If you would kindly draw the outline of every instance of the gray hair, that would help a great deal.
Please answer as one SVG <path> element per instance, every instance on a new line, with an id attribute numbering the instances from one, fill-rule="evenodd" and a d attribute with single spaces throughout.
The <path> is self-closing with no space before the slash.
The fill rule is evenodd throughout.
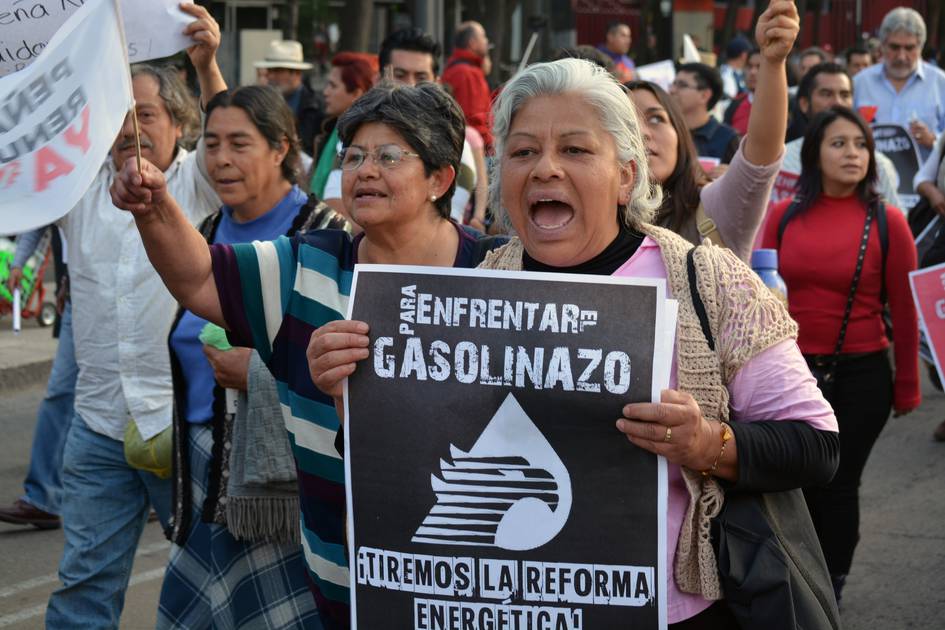
<path id="1" fill-rule="evenodd" d="M 158 83 L 160 96 L 170 114 L 172 121 L 182 129 L 181 145 L 187 148 L 194 146 L 200 133 L 200 118 L 195 100 L 184 83 L 179 77 L 176 69 L 170 66 L 159 66 L 142 63 L 131 65 L 131 74 L 132 78 L 142 75 L 150 76 Z"/>
<path id="2" fill-rule="evenodd" d="M 927 35 L 926 25 L 920 13 L 911 8 L 899 7 L 888 12 L 881 23 L 879 34 L 880 40 L 884 44 L 889 36 L 897 32 L 904 32 L 917 37 L 919 49 L 922 49 L 926 41 Z"/>
<path id="3" fill-rule="evenodd" d="M 368 123 L 378 123 L 386 125 L 401 135 L 406 143 L 419 155 L 428 176 L 434 171 L 451 165 L 458 176 L 465 138 L 465 120 L 462 110 L 455 100 L 436 84 L 428 83 L 412 86 L 383 82 L 370 90 L 358 99 L 340 118 L 337 124 L 339 135 L 344 147 L 348 147 L 361 126 Z M 451 199 L 456 187 L 455 176 L 447 192 L 433 203 L 443 218 L 450 217 Z"/>
<path id="4" fill-rule="evenodd" d="M 574 94 L 579 96 L 596 111 L 600 124 L 610 135 L 615 143 L 618 165 L 625 166 L 633 162 L 636 166 L 636 174 L 629 204 L 617 208 L 620 218 L 627 226 L 636 226 L 650 221 L 661 204 L 662 194 L 659 188 L 651 184 L 647 157 L 635 108 L 621 85 L 604 69 L 587 60 L 571 58 L 531 65 L 507 83 L 493 105 L 493 123 L 496 161 L 493 165 L 495 171 L 490 178 L 490 198 L 492 208 L 501 212 L 508 225 L 508 218 L 501 205 L 500 172 L 505 158 L 504 149 L 514 116 L 532 97 Z"/>

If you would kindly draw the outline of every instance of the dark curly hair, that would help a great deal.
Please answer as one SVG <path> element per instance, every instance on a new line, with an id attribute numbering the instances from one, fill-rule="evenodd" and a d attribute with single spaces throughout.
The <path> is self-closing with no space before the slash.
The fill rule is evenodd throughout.
<path id="1" fill-rule="evenodd" d="M 442 55 L 441 45 L 430 35 L 421 29 L 414 27 L 397 30 L 393 32 L 385 38 L 381 45 L 379 55 L 379 67 L 381 75 L 390 63 L 391 54 L 395 50 L 401 50 L 428 54 L 432 57 L 434 75 L 439 77 L 440 69 L 440 59 Z"/>
<path id="2" fill-rule="evenodd" d="M 339 137 L 345 147 L 349 146 L 359 128 L 367 123 L 380 123 L 386 125 L 398 133 L 423 162 L 426 175 L 446 166 L 452 166 L 455 172 L 459 171 L 465 137 L 465 119 L 459 104 L 437 84 L 425 83 L 413 87 L 385 81 L 364 94 L 338 120 Z M 443 217 L 450 217 L 450 202 L 456 186 L 455 176 L 448 191 L 433 203 Z"/>

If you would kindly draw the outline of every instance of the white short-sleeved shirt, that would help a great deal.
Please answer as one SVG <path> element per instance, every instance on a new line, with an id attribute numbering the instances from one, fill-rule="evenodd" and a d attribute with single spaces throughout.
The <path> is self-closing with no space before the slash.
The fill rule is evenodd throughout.
<path id="1" fill-rule="evenodd" d="M 170 425 L 172 410 L 172 391 L 167 339 L 177 305 L 148 259 L 132 215 L 112 205 L 109 189 L 117 172 L 109 158 L 79 203 L 58 222 L 70 244 L 69 261 L 75 353 L 79 370 L 74 408 L 92 430 L 117 440 L 122 440 L 129 417 L 134 419 L 143 438 L 149 439 Z M 221 202 L 199 167 L 196 154 L 181 149 L 165 173 L 168 189 L 192 223 L 197 223 L 217 209 Z"/>

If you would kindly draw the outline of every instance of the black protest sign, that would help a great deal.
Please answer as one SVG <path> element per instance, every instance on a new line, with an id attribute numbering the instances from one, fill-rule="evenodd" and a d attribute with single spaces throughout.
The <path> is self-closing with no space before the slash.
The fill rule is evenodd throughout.
<path id="1" fill-rule="evenodd" d="M 914 141 L 908 130 L 899 125 L 889 124 L 877 124 L 872 127 L 876 151 L 882 152 L 892 162 L 899 177 L 899 185 L 897 191 L 903 204 L 909 209 L 917 200 L 913 187 L 913 180 L 920 166 L 919 153 Z"/>
<path id="2" fill-rule="evenodd" d="M 355 627 L 424 630 L 483 630 L 657 628 L 665 625 L 665 461 L 630 444 L 614 426 L 626 401 L 651 401 L 668 378 L 667 328 L 671 329 L 662 282 L 612 278 L 394 267 L 358 266 L 352 291 L 351 318 L 370 323 L 371 356 L 360 364 L 347 385 L 346 456 L 353 619 Z"/>

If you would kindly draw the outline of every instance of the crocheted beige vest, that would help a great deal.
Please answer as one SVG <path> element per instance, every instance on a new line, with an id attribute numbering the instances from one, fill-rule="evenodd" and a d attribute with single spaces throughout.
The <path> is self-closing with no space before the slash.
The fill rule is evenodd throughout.
<path id="1" fill-rule="evenodd" d="M 640 230 L 659 244 L 672 296 L 679 301 L 676 341 L 678 388 L 692 395 L 696 399 L 705 418 L 710 421 L 727 421 L 729 416 L 729 394 L 726 386 L 745 363 L 762 351 L 784 340 L 797 338 L 797 326 L 782 305 L 751 270 L 728 250 L 709 244 L 698 247 L 694 258 L 699 293 L 705 306 L 716 346 L 715 352 L 709 347 L 692 303 L 685 258 L 692 244 L 667 229 L 646 225 Z M 704 478 L 699 472 L 682 468 L 690 500 L 677 544 L 674 565 L 675 580 L 681 591 L 700 595 L 709 600 L 722 599 L 716 560 L 710 537 L 710 521 L 721 509 L 724 497 L 721 487 L 712 477 Z M 507 245 L 488 254 L 479 268 L 513 270 L 522 270 L 522 242 L 514 237 Z"/>

